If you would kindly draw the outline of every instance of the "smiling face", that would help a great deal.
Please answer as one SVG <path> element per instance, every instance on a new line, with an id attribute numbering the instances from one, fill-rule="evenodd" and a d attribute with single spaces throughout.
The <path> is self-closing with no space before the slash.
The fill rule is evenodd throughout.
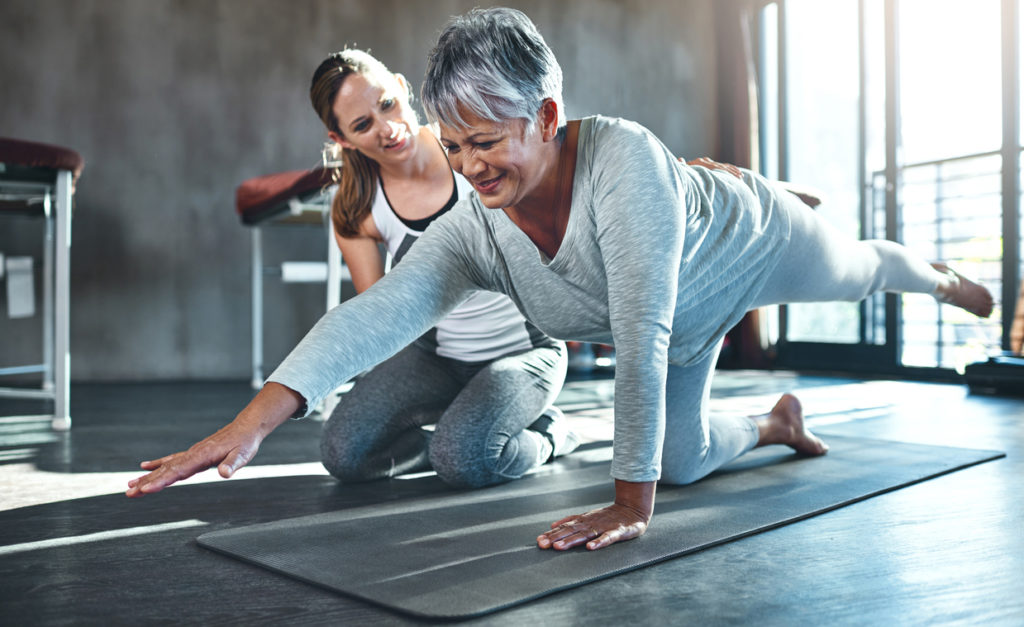
<path id="1" fill-rule="evenodd" d="M 330 132 L 330 138 L 346 148 L 357 150 L 377 162 L 391 162 L 405 160 L 415 152 L 417 136 L 420 127 L 409 104 L 405 81 L 400 76 L 388 74 L 382 78 L 372 74 L 355 73 L 348 76 L 338 91 L 332 108 L 342 134 Z"/>
<path id="2" fill-rule="evenodd" d="M 538 132 L 526 133 L 526 122 L 522 120 L 498 122 L 483 119 L 470 113 L 464 113 L 467 125 L 464 129 L 440 124 L 441 142 L 445 149 L 452 167 L 469 181 L 478 193 L 482 203 L 489 208 L 503 208 L 515 206 L 534 191 L 543 178 L 543 161 L 540 154 L 544 144 L 542 133 Z"/>

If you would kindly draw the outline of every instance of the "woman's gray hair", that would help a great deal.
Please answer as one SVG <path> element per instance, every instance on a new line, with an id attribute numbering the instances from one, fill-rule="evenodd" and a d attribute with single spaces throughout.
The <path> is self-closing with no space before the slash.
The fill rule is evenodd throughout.
<path id="1" fill-rule="evenodd" d="M 500 123 L 516 119 L 526 119 L 529 133 L 535 128 L 533 124 L 544 100 L 551 98 L 558 106 L 560 127 L 565 124 L 562 96 L 562 71 L 552 52 L 530 19 L 520 11 L 507 8 L 473 9 L 450 20 L 428 58 L 428 66 L 421 94 L 423 105 L 428 119 L 458 128 L 468 127 L 462 113 L 468 112 L 487 120 Z"/>

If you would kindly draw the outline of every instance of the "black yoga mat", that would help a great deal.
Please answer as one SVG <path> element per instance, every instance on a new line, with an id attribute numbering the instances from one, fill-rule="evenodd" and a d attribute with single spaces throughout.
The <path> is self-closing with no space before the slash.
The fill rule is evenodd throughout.
<path id="1" fill-rule="evenodd" d="M 798 458 L 782 446 L 758 449 L 699 482 L 685 487 L 659 486 L 654 523 L 643 537 L 593 552 L 580 548 L 564 552 L 536 549 L 535 537 L 555 519 L 611 503 L 614 491 L 606 461 L 583 469 L 530 477 L 501 486 L 301 517 L 201 535 L 199 544 L 283 574 L 420 617 L 461 618 L 481 615 L 614 575 L 791 523 L 932 477 L 1003 456 L 1000 452 L 941 447 L 828 435 L 831 453 L 821 458 Z"/>

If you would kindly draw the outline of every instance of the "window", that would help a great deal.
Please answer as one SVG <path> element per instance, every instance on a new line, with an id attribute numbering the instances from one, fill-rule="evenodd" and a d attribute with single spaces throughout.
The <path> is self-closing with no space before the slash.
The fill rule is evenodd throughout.
<path id="1" fill-rule="evenodd" d="M 1020 176 L 1019 98 L 1005 99 L 1006 90 L 1021 94 L 1020 0 L 858 0 L 781 0 L 764 5 L 760 22 L 761 169 L 766 174 L 820 188 L 826 200 L 818 210 L 843 231 L 862 238 L 883 237 L 900 241 L 927 259 L 946 261 L 987 285 L 999 301 L 1016 292 L 1002 289 L 1005 276 L 1014 288 L 1023 270 L 1019 184 L 1010 202 L 1004 201 L 1004 166 Z M 907 295 L 900 298 L 879 295 L 868 302 L 787 306 L 779 314 L 780 365 L 799 365 L 802 349 L 817 355 L 832 354 L 832 368 L 850 364 L 843 345 L 869 367 L 960 369 L 1007 345 L 1009 320 L 1000 309 L 984 321 L 958 309 L 940 306 L 927 295 Z M 1016 68 L 1003 72 L 1003 46 L 1014 46 Z M 1001 36 L 1003 13 L 1009 10 L 1017 27 Z M 1017 99 L 1017 110 L 1004 112 L 1005 103 Z"/>

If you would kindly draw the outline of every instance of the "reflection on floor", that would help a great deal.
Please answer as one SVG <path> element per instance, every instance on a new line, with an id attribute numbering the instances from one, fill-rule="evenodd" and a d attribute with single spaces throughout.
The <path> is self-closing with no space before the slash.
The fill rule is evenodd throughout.
<path id="1" fill-rule="evenodd" d="M 206 531 L 441 492 L 448 489 L 432 475 L 343 487 L 328 476 L 317 461 L 319 423 L 313 420 L 289 422 L 265 442 L 254 463 L 228 482 L 209 471 L 161 494 L 130 502 L 121 495 L 128 479 L 138 475 L 138 461 L 181 450 L 230 419 L 252 396 L 242 383 L 82 384 L 73 390 L 73 431 L 55 435 L 45 422 L 15 417 L 43 411 L 40 402 L 0 399 L 0 605 L 5 624 L 119 623 L 151 621 L 197 623 L 405 624 L 412 619 L 230 560 L 197 547 L 193 538 Z M 797 391 L 817 432 L 1007 451 L 1007 458 L 957 472 L 792 525 L 547 598 L 489 617 L 488 624 L 671 623 L 701 622 L 778 624 L 948 622 L 1021 624 L 1024 614 L 1019 575 L 1024 569 L 1024 499 L 1020 498 L 1024 451 L 1024 400 L 971 395 L 961 386 L 727 370 L 716 377 L 711 411 L 757 414 L 769 410 L 781 392 Z M 586 443 L 579 452 L 544 468 L 546 474 L 610 455 L 613 385 L 609 379 L 569 382 L 559 399 Z"/>

